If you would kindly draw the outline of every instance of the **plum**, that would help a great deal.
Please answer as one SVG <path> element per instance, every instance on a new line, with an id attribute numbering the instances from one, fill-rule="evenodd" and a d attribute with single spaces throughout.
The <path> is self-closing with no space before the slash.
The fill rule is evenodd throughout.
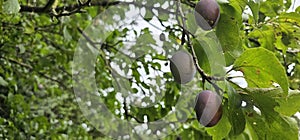
<path id="1" fill-rule="evenodd" d="M 161 33 L 159 37 L 160 39 L 160 41 L 165 41 L 166 39 L 165 34 L 163 33 Z"/>
<path id="2" fill-rule="evenodd" d="M 194 16 L 195 14 L 196 23 L 204 30 L 210 30 L 216 26 L 219 20 L 220 14 L 220 9 L 218 3 L 214 0 L 199 0 L 201 1 L 197 3 L 195 7 L 195 11 Z"/>
<path id="3" fill-rule="evenodd" d="M 206 127 L 211 127 L 217 124 L 221 118 L 222 116 L 222 100 L 220 96 L 215 92 L 209 90 L 205 90 L 203 91 L 197 95 L 196 99 L 195 112 L 196 110 L 197 119 L 200 123 L 201 124 Z"/>
<path id="4" fill-rule="evenodd" d="M 173 76 L 175 81 L 180 84 L 185 84 L 191 81 L 193 78 L 196 72 L 196 68 L 195 68 L 192 56 L 187 52 L 182 50 L 180 50 L 174 54 L 170 60 L 170 66 L 171 72 Z"/>

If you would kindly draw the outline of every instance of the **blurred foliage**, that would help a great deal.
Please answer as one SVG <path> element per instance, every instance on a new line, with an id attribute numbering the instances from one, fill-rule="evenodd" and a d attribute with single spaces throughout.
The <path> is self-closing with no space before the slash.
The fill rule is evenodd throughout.
<path id="1" fill-rule="evenodd" d="M 172 53 L 180 49 L 190 50 L 187 44 L 191 41 L 183 34 L 181 22 L 185 22 L 191 34 L 196 35 L 199 30 L 203 32 L 193 21 L 193 12 L 185 13 L 187 21 L 181 19 L 175 15 L 177 4 L 173 1 L 157 1 L 136 0 L 136 3 L 119 1 L 61 0 L 50 10 L 43 8 L 49 2 L 45 0 L 36 1 L 28 0 L 0 0 L 0 135 L 0 139 L 109 139 L 104 132 L 98 131 L 81 110 L 77 103 L 78 99 L 73 92 L 72 66 L 75 51 L 81 39 L 86 40 L 92 49 L 96 45 L 100 45 L 96 61 L 94 75 L 99 96 L 114 115 L 123 120 L 130 120 L 140 123 L 157 121 L 172 112 L 182 94 L 180 91 L 182 87 L 175 83 L 170 72 L 167 68 L 169 65 L 168 60 Z M 219 23 L 215 29 L 209 32 L 215 33 L 219 40 L 226 60 L 226 67 L 230 68 L 225 76 L 226 81 L 221 82 L 213 81 L 224 90 L 223 107 L 223 116 L 221 120 L 216 126 L 209 128 L 202 127 L 195 118 L 195 113 L 188 114 L 189 110 L 184 110 L 169 118 L 181 125 L 164 139 L 168 140 L 181 139 L 250 139 L 298 139 L 299 120 L 295 115 L 300 109 L 299 99 L 300 95 L 300 7 L 293 11 L 288 10 L 292 5 L 292 0 L 270 0 L 257 2 L 256 0 L 230 0 L 226 2 L 219 2 L 221 10 L 221 15 Z M 107 9 L 118 6 L 118 4 L 136 8 L 144 12 L 142 24 L 149 23 L 149 27 L 139 26 L 138 21 L 130 21 L 126 27 L 116 25 L 128 20 L 124 10 L 130 10 L 114 8 L 114 16 L 102 17 L 98 20 L 93 20 Z M 209 58 L 203 49 L 209 42 L 203 44 L 193 41 L 200 67 L 212 77 L 221 75 L 213 75 Z M 195 95 L 203 89 L 213 89 L 212 85 L 197 75 L 190 89 L 197 89 L 196 93 L 189 93 Z M 133 95 L 140 96 L 142 92 L 144 99 L 140 101 L 128 99 L 120 94 L 122 86 L 127 88 Z M 242 88 L 239 84 L 234 82 L 235 77 L 229 74 L 233 71 L 241 72 L 247 83 L 247 88 Z M 97 40 L 101 34 L 104 27 L 115 27 L 104 40 Z M 181 4 L 192 10 L 197 0 L 181 0 Z M 128 105 L 128 101 L 142 106 L 150 102 L 157 105 L 146 108 Z M 106 120 L 101 120 L 100 124 L 108 125 L 113 129 L 123 126 L 116 126 Z M 87 27 L 97 24 L 103 24 L 107 25 L 100 29 Z M 88 30 L 94 31 L 93 37 L 85 36 Z M 122 77 L 118 83 L 114 83 L 115 77 Z M 125 57 L 133 58 L 137 61 L 131 62 Z M 187 121 L 182 122 L 181 117 L 188 117 Z M 161 34 L 165 35 L 163 39 L 156 38 Z M 86 63 L 92 63 L 85 60 L 81 60 Z M 114 69 L 121 69 L 117 73 Z M 115 64 L 112 68 L 112 60 Z M 133 134 L 133 138 L 139 138 Z M 130 42 L 133 37 L 134 42 Z M 132 47 L 128 48 L 129 43 Z"/>

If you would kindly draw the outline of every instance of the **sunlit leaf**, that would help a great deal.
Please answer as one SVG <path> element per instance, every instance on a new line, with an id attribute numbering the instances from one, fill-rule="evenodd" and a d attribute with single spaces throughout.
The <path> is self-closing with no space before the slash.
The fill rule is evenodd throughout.
<path id="1" fill-rule="evenodd" d="M 244 75 L 249 87 L 254 87 L 265 88 L 272 87 L 274 83 L 278 83 L 281 87 L 283 90 L 285 95 L 287 95 L 289 87 L 288 80 L 285 71 L 283 67 L 275 55 L 271 52 L 263 48 L 254 48 L 246 51 L 234 62 L 234 69 L 238 70 L 244 73 Z"/>
<path id="2" fill-rule="evenodd" d="M 260 46 L 272 51 L 274 50 L 274 46 L 273 45 L 271 45 L 275 43 L 274 28 L 271 26 L 263 25 L 262 27 L 257 30 L 252 31 L 249 35 L 250 38 L 254 39 L 258 39 L 259 44 Z"/>
<path id="3" fill-rule="evenodd" d="M 221 6 L 223 11 L 221 13 L 220 17 L 219 22 L 216 28 L 216 34 L 220 42 L 226 57 L 227 65 L 232 64 L 232 61 L 232 60 L 237 58 L 241 53 L 243 50 L 241 43 L 241 39 L 240 30 L 242 18 L 241 20 L 241 14 L 237 8 L 227 4 L 223 4 L 219 6 Z M 227 59 L 229 58 L 233 58 L 233 59 Z M 231 61 L 227 61 L 230 60 L 231 60 Z"/>
<path id="4" fill-rule="evenodd" d="M 4 2 L 3 5 L 3 9 L 2 9 L 4 13 L 9 14 L 14 14 L 19 12 L 20 8 L 20 6 L 18 0 L 8 0 Z"/>
<path id="5" fill-rule="evenodd" d="M 289 91 L 289 95 L 285 98 L 283 97 L 279 97 L 275 98 L 276 100 L 279 104 L 279 106 L 275 108 L 276 111 L 282 114 L 287 116 L 291 116 L 298 112 L 299 110 L 300 112 L 300 101 L 299 103 L 300 97 L 300 91 L 296 90 L 297 91 Z"/>
<path id="6" fill-rule="evenodd" d="M 229 133 L 231 129 L 232 126 L 230 124 L 228 118 L 228 111 L 227 109 L 223 109 L 223 114 L 221 120 L 217 123 L 218 124 L 214 126 L 209 128 L 206 128 L 208 134 L 210 134 L 213 138 L 213 140 L 217 140 L 225 138 Z"/>
<path id="7" fill-rule="evenodd" d="M 255 104 L 259 109 L 262 113 L 260 114 L 256 112 L 251 115 L 247 116 L 247 120 L 251 126 L 258 136 L 259 137 L 264 137 L 267 139 L 297 139 L 298 135 L 298 130 L 296 122 L 292 120 L 293 119 L 281 115 L 274 110 L 274 108 L 279 105 L 278 104 L 275 100 L 268 96 L 256 93 L 252 93 L 251 95 Z M 290 129 L 285 129 L 288 128 Z"/>
<path id="8" fill-rule="evenodd" d="M 227 90 L 228 96 L 228 117 L 232 127 L 231 133 L 235 136 L 239 135 L 244 131 L 246 123 L 244 114 L 241 108 L 241 105 L 242 101 L 241 97 L 232 87 L 228 85 L 228 92 Z"/>
<path id="9" fill-rule="evenodd" d="M 250 0 L 250 2 L 248 2 L 248 6 L 249 6 L 252 12 L 252 14 L 254 18 L 256 24 L 258 21 L 259 15 L 259 11 L 260 3 L 258 2 L 253 1 L 255 0 Z"/>
<path id="10" fill-rule="evenodd" d="M 0 85 L 5 86 L 9 85 L 8 84 L 8 82 L 4 80 L 2 76 L 0 76 Z"/>

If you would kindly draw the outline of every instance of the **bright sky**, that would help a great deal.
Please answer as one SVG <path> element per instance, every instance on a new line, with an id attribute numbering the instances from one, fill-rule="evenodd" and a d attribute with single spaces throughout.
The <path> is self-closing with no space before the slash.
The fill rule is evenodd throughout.
<path id="1" fill-rule="evenodd" d="M 295 10 L 299 5 L 300 7 L 300 0 L 293 0 L 292 3 L 295 4 L 291 6 L 290 10 L 293 10 L 291 11 Z"/>

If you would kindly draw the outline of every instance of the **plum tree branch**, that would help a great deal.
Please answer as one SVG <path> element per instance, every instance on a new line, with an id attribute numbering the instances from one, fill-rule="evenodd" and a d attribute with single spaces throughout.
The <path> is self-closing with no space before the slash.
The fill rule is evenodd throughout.
<path id="1" fill-rule="evenodd" d="M 80 2 L 77 4 L 66 6 L 57 7 L 54 9 L 53 10 L 59 13 L 53 16 L 59 17 L 64 16 L 68 16 L 77 13 L 81 13 L 85 11 L 82 11 L 83 8 L 88 7 L 96 6 L 107 7 L 117 5 L 129 5 L 131 4 L 140 7 L 144 7 L 148 9 L 156 9 L 157 11 L 166 13 L 171 14 L 175 14 L 175 12 L 172 12 L 166 9 L 159 7 L 150 6 L 141 4 L 141 3 L 132 2 L 116 1 L 108 1 L 110 0 L 102 1 L 94 1 L 88 0 L 87 2 L 83 3 Z M 29 12 L 40 13 L 51 14 L 51 11 L 47 10 L 45 10 L 45 6 L 43 7 L 39 7 L 23 5 L 20 5 L 20 8 L 21 6 L 20 12 Z"/>
<path id="2" fill-rule="evenodd" d="M 300 49 L 289 49 L 285 51 L 287 52 L 286 53 L 292 54 L 293 55 L 298 55 L 296 54 L 300 53 Z M 283 51 L 275 47 L 275 51 L 276 50 L 280 52 L 284 52 Z"/>
<path id="3" fill-rule="evenodd" d="M 85 7 L 92 6 L 90 5 L 97 6 L 104 6 L 115 5 L 119 3 L 118 1 L 116 2 L 111 2 L 107 1 L 101 2 L 95 2 L 91 3 L 91 0 L 86 1 L 88 2 L 76 4 L 68 6 L 56 7 L 55 10 L 58 11 L 66 10 L 67 11 L 73 11 L 77 9 L 81 9 Z M 50 11 L 45 10 L 47 6 L 48 4 L 51 0 L 46 4 L 46 6 L 42 7 L 30 6 L 24 5 L 20 5 L 21 9 L 20 8 L 20 12 L 26 12 L 43 13 L 47 13 Z"/>
<path id="4" fill-rule="evenodd" d="M 48 75 L 39 71 L 36 71 L 38 74 L 45 78 L 49 80 L 57 83 L 63 87 L 65 89 L 69 90 L 71 89 L 67 87 L 62 81 L 55 79 Z M 2 57 L 2 58 L 7 60 L 12 63 L 16 64 L 22 67 L 26 68 L 30 70 L 34 70 L 34 67 L 31 66 L 27 64 L 23 63 L 11 58 L 6 58 Z"/>
<path id="5" fill-rule="evenodd" d="M 187 38 L 187 42 L 186 42 L 188 47 L 191 51 L 194 63 L 197 70 L 200 74 L 203 79 L 204 80 L 208 81 L 217 91 L 223 91 L 217 84 L 212 81 L 212 80 L 216 80 L 220 81 L 225 79 L 222 77 L 216 77 L 210 76 L 204 72 L 204 71 L 200 66 L 198 62 L 198 61 L 194 48 L 191 43 L 190 35 L 191 33 L 187 30 L 186 29 L 186 21 L 184 17 L 185 17 L 184 13 L 183 13 L 181 8 L 180 5 L 177 5 L 178 11 L 181 17 L 182 21 L 182 28 L 184 36 L 182 37 L 183 39 L 185 35 Z"/>

